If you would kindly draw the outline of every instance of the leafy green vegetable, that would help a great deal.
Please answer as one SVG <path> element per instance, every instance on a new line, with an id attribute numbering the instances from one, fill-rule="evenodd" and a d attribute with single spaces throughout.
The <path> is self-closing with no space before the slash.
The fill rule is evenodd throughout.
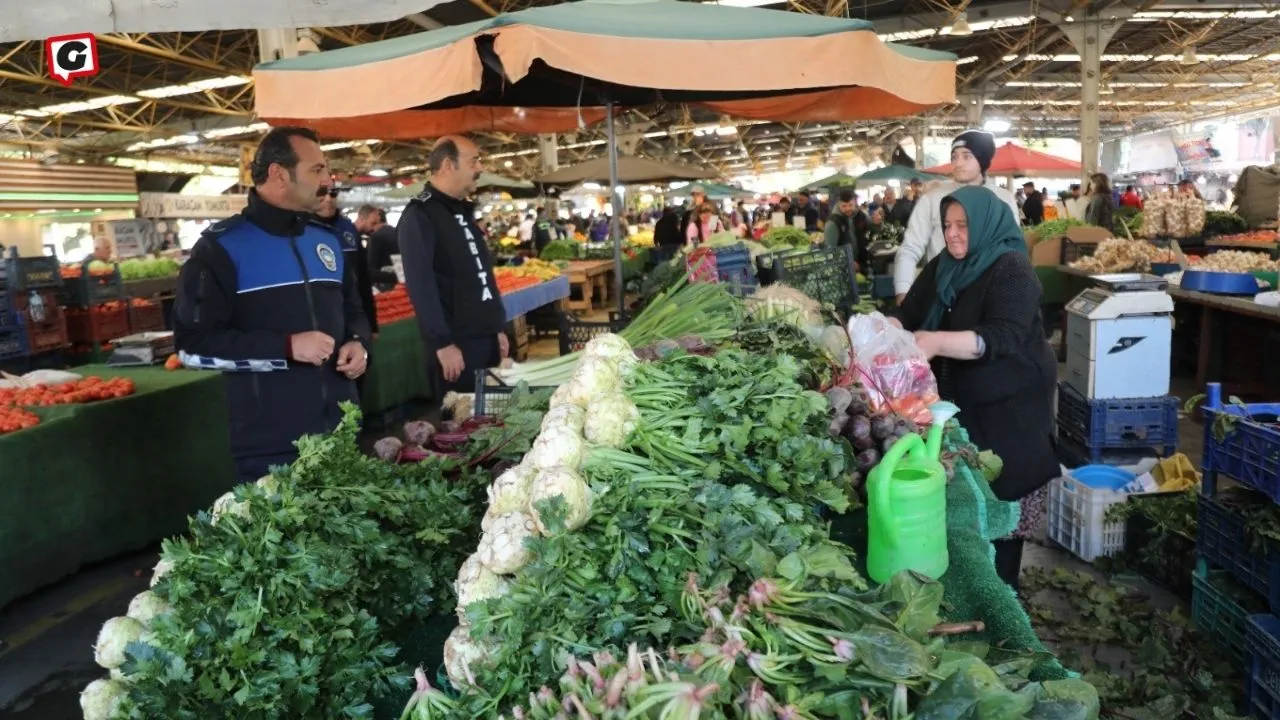
<path id="1" fill-rule="evenodd" d="M 1238 214 L 1232 212 L 1211 210 L 1206 212 L 1204 233 L 1209 236 L 1231 235 L 1245 233 L 1250 229 L 1248 222 Z"/>
<path id="2" fill-rule="evenodd" d="M 574 241 L 564 240 L 558 240 L 548 243 L 539 254 L 540 259 L 549 261 L 568 260 L 573 260 L 578 259 L 579 255 L 578 243 Z"/>
<path id="3" fill-rule="evenodd" d="M 808 248 L 811 243 L 809 234 L 804 230 L 791 226 L 772 227 L 765 232 L 760 241 L 768 249 Z"/>
<path id="4" fill-rule="evenodd" d="M 190 536 L 165 542 L 162 557 L 174 567 L 152 590 L 173 608 L 153 621 L 151 639 L 130 644 L 125 668 L 135 717 L 183 720 L 212 717 L 293 718 L 372 718 L 371 696 L 405 685 L 409 670 L 397 662 L 398 649 L 392 640 L 453 604 L 451 582 L 467 549 L 474 547 L 478 518 L 475 510 L 483 485 L 473 473 L 445 479 L 443 464 L 391 465 L 362 455 L 357 444 L 359 412 L 348 405 L 344 421 L 333 435 L 299 439 L 300 460 L 278 477 L 276 492 L 254 484 L 236 488 L 236 499 L 248 504 L 245 515 L 224 514 L 215 525 L 204 511 L 191 520 Z"/>
<path id="5" fill-rule="evenodd" d="M 1075 227 L 1089 227 L 1088 223 L 1072 218 L 1060 218 L 1053 220 L 1047 221 L 1027 229 L 1027 233 L 1033 233 L 1042 241 L 1053 239 L 1065 235 L 1068 230 Z"/>

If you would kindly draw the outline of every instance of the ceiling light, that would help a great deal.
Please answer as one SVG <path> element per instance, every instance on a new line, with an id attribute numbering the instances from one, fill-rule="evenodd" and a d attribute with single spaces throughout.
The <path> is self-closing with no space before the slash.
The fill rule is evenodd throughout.
<path id="1" fill-rule="evenodd" d="M 1008 132 L 1011 128 L 1011 123 L 1005 120 L 994 119 L 988 120 L 984 123 L 984 130 L 993 133 L 1003 133 Z"/>
<path id="2" fill-rule="evenodd" d="M 1199 61 L 1196 54 L 1195 47 L 1191 46 L 1186 48 L 1179 63 L 1186 65 L 1193 65 L 1198 64 Z"/>
<path id="3" fill-rule="evenodd" d="M 248 84 L 252 79 L 245 76 L 225 76 L 206 79 L 183 84 L 166 86 L 156 88 L 137 91 L 137 95 L 148 98 L 157 99 L 197 93 L 203 91 Z"/>
<path id="4" fill-rule="evenodd" d="M 967 36 L 972 35 L 972 30 L 968 22 L 966 12 L 960 12 L 950 30 L 951 36 Z"/>
<path id="5" fill-rule="evenodd" d="M 505 165 L 503 166 L 508 168 L 512 167 L 514 163 L 510 160 L 506 160 L 503 164 Z"/>

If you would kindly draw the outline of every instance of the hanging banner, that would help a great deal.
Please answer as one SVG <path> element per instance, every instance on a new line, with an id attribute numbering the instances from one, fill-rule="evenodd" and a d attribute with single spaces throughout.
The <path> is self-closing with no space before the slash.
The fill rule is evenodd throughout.
<path id="1" fill-rule="evenodd" d="M 144 218 L 199 219 L 214 219 L 230 217 L 239 213 L 247 204 L 247 195 L 226 195 L 208 196 L 186 195 L 171 193 L 140 193 L 139 208 L 139 215 Z"/>
<path id="2" fill-rule="evenodd" d="M 1237 137 L 1237 160 L 1242 162 L 1269 165 L 1273 162 L 1276 151 L 1276 118 L 1256 118 L 1241 123 L 1236 127 Z"/>
<path id="3" fill-rule="evenodd" d="M 144 256 L 159 248 L 160 240 L 154 222 L 145 218 L 108 221 L 94 221 L 91 226 L 91 231 L 95 240 L 106 240 L 113 246 L 115 256 L 122 259 Z"/>
<path id="4" fill-rule="evenodd" d="M 1122 164 L 1127 172 L 1140 173 L 1174 168 L 1178 163 L 1178 154 L 1170 134 L 1165 132 L 1134 137 L 1128 140 L 1128 160 Z"/>

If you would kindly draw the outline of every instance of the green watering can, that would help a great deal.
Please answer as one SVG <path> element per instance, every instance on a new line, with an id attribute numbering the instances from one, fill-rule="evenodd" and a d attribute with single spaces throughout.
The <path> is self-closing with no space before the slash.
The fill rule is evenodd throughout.
<path id="1" fill-rule="evenodd" d="M 940 578 L 948 568 L 946 509 L 946 474 L 940 461 L 941 441 L 944 424 L 960 410 L 952 403 L 940 402 L 930 406 L 933 422 L 926 441 L 916 434 L 908 434 L 895 443 L 871 472 L 868 479 L 868 532 L 867 572 L 874 581 L 883 584 L 902 570 L 913 570 L 934 579 Z"/>

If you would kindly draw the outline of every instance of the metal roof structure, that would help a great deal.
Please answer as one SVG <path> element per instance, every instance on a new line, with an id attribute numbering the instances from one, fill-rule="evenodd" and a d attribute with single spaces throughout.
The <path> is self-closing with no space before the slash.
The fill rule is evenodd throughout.
<path id="1" fill-rule="evenodd" d="M 1080 58 L 1062 28 L 1087 10 L 1101 17 L 1119 16 L 1120 27 L 1102 55 L 1101 131 L 1108 139 L 1200 119 L 1280 106 L 1280 1 L 1204 0 L 788 0 L 769 7 L 869 19 L 883 39 L 953 52 L 959 57 L 958 81 L 961 104 L 923 118 L 879 122 L 800 125 L 760 122 L 746 123 L 695 113 L 678 106 L 644 108 L 628 112 L 619 124 L 623 152 L 710 166 L 728 175 L 821 165 L 840 160 L 879 158 L 899 140 L 912 136 L 922 124 L 932 133 L 949 136 L 972 122 L 965 104 L 981 106 L 984 118 L 1010 121 L 1012 135 L 1027 140 L 1078 135 L 1080 107 Z M 201 32 L 120 33 L 98 36 L 101 72 L 67 87 L 48 76 L 41 39 L 0 43 L 0 147 L 47 160 L 101 162 L 113 157 L 138 165 L 149 159 L 193 165 L 236 166 L 242 144 L 254 142 L 266 128 L 253 117 L 251 70 L 258 60 L 258 31 L 225 29 Z M 423 0 L 426 10 L 396 21 L 359 26 L 310 28 L 310 36 L 321 50 L 381 40 L 542 4 L 549 0 L 457 0 L 436 4 Z M 326 144 L 336 170 L 356 174 L 374 170 L 402 176 L 420 173 L 430 141 L 387 142 L 369 141 Z M 540 173 L 541 157 L 537 137 L 490 133 L 480 138 L 495 172 L 526 178 Z M 604 148 L 602 127 L 557 137 L 561 165 L 595 158 Z M 767 0 L 720 0 L 725 3 L 760 5 Z"/>

